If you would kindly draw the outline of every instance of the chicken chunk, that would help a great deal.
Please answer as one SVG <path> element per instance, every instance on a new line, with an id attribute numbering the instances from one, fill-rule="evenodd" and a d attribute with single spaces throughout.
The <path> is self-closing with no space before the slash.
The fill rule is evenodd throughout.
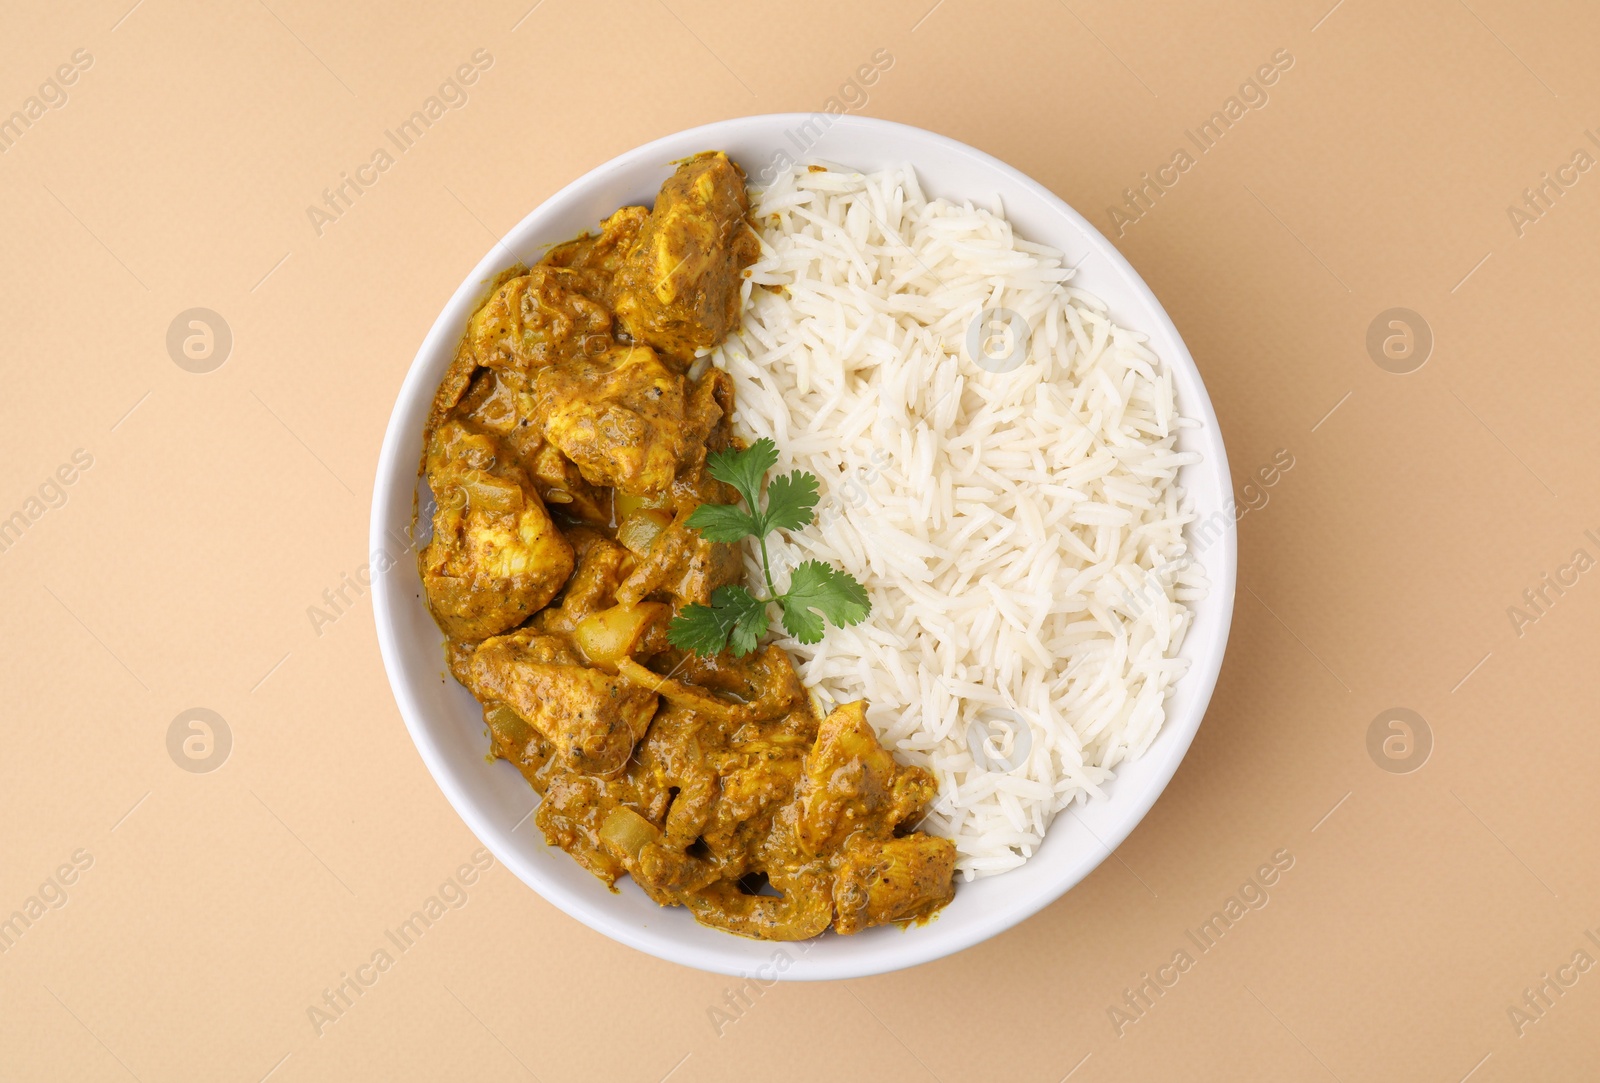
<path id="1" fill-rule="evenodd" d="M 607 810 L 616 804 L 610 791 L 613 784 L 609 781 L 574 772 L 564 772 L 549 780 L 534 818 L 548 844 L 565 850 L 582 866 L 614 890 L 615 881 L 626 871 L 625 865 L 602 846 L 599 835 Z"/>
<path id="2" fill-rule="evenodd" d="M 683 603 L 709 604 L 712 592 L 719 586 L 740 581 L 743 573 L 742 559 L 737 550 L 727 544 L 708 541 L 697 531 L 689 527 L 680 519 L 666 528 L 656 540 L 650 550 L 618 588 L 617 599 L 631 604 L 652 594 L 663 593 Z"/>
<path id="3" fill-rule="evenodd" d="M 650 212 L 648 208 L 640 206 L 627 206 L 615 212 L 604 221 L 599 235 L 587 235 L 551 248 L 541 262 L 553 266 L 567 268 L 578 273 L 585 295 L 609 308 L 614 302 L 616 276 L 628 253 L 633 247 Z"/>
<path id="4" fill-rule="evenodd" d="M 920 834 L 899 838 L 867 841 L 850 847 L 837 870 L 833 887 L 834 925 L 840 934 L 851 934 L 875 925 L 912 921 L 930 914 L 947 904 L 954 895 L 953 874 L 957 852 L 951 840 Z"/>
<path id="5" fill-rule="evenodd" d="M 715 757 L 714 765 L 719 782 L 719 791 L 702 832 L 706 845 L 719 857 L 749 851 L 750 827 L 767 828 L 773 811 L 790 800 L 800 772 L 803 744 L 795 736 L 782 734 L 739 743 Z"/>
<path id="6" fill-rule="evenodd" d="M 865 702 L 859 701 L 835 708 L 820 724 L 816 743 L 806 755 L 801 786 L 797 840 L 803 852 L 814 854 L 843 846 L 866 824 L 881 837 L 889 837 L 898 825 L 917 816 L 937 793 L 937 783 L 924 768 L 898 765 L 892 754 L 882 747 L 865 715 Z"/>
<path id="7" fill-rule="evenodd" d="M 702 455 L 724 450 L 729 446 L 732 433 L 732 419 L 734 404 L 734 380 L 725 370 L 712 366 L 691 386 L 686 410 L 688 424 Z"/>
<path id="8" fill-rule="evenodd" d="M 723 879 L 697 892 L 684 894 L 682 901 L 702 924 L 742 936 L 777 941 L 800 941 L 819 935 L 827 929 L 832 918 L 832 907 L 825 894 L 796 890 L 780 896 L 743 893 L 736 884 Z"/>
<path id="9" fill-rule="evenodd" d="M 637 742 L 642 738 L 659 702 L 654 692 L 585 665 L 565 640 L 525 630 L 485 641 L 473 654 L 469 664 L 472 692 L 482 700 L 497 700 L 509 706 L 553 745 L 557 754 L 573 770 L 599 778 L 610 778 L 622 773 Z"/>
<path id="10" fill-rule="evenodd" d="M 749 206 L 742 170 L 721 151 L 702 153 L 684 162 L 662 186 L 655 206 L 618 273 L 614 307 L 619 322 L 635 341 L 648 345 L 685 364 L 714 346 L 739 321 L 742 272 L 759 254 L 759 241 L 745 219 Z"/>
<path id="11" fill-rule="evenodd" d="M 639 495 L 658 493 L 670 487 L 687 450 L 684 420 L 686 403 L 683 378 L 667 369 L 649 347 L 616 347 L 603 355 L 541 370 L 533 383 L 534 411 L 542 421 L 544 438 L 575 464 L 585 480 L 596 486 L 613 486 L 623 492 Z"/>
<path id="12" fill-rule="evenodd" d="M 531 379 L 518 370 L 479 368 L 455 409 L 456 415 L 478 429 L 495 435 L 513 451 L 546 507 L 558 506 L 568 517 L 596 526 L 607 526 L 613 516 L 610 492 L 590 485 L 572 462 L 544 440 L 542 428 L 535 421 Z"/>
<path id="13" fill-rule="evenodd" d="M 710 454 L 728 449 L 732 444 L 733 381 L 726 372 L 713 366 L 688 387 L 686 400 L 684 426 L 688 451 L 680 465 L 670 492 L 661 497 L 659 503 L 687 515 L 702 503 L 736 503 L 740 497 L 733 487 L 713 478 L 705 466 Z"/>
<path id="14" fill-rule="evenodd" d="M 809 704 L 804 688 L 789 656 L 779 646 L 769 646 L 737 659 L 725 652 L 709 656 L 686 653 L 676 663 L 673 671 L 688 683 L 734 701 L 741 708 L 727 717 L 741 726 L 752 722 L 801 721 L 804 729 L 789 734 L 805 737 L 805 747 L 809 747 L 816 735 L 816 724 L 808 709 L 794 710 Z"/>
<path id="15" fill-rule="evenodd" d="M 611 346 L 611 315 L 603 305 L 585 295 L 586 279 L 577 271 L 540 264 L 500 285 L 469 321 L 467 335 L 478 363 L 490 367 L 512 367 L 529 372 L 560 361 L 602 352 Z"/>
<path id="16" fill-rule="evenodd" d="M 550 743 L 511 708 L 502 703 L 492 701 L 484 707 L 484 721 L 490 732 L 492 754 L 512 763 L 532 781 L 536 779 L 553 753 Z M 468 675 L 463 678 L 464 685 L 472 680 Z"/>
<path id="17" fill-rule="evenodd" d="M 568 637 L 584 619 L 610 606 L 629 555 L 624 548 L 592 528 L 577 526 L 563 532 L 576 553 L 576 566 L 557 605 L 551 605 L 539 614 L 533 623 L 541 634 Z"/>
<path id="18" fill-rule="evenodd" d="M 493 636 L 517 625 L 546 605 L 562 587 L 574 568 L 573 550 L 557 529 L 523 471 L 494 437 L 473 431 L 459 421 L 449 421 L 433 432 L 426 461 L 427 479 L 436 500 L 432 538 L 418 557 L 429 607 L 441 629 L 452 638 L 471 641 Z"/>

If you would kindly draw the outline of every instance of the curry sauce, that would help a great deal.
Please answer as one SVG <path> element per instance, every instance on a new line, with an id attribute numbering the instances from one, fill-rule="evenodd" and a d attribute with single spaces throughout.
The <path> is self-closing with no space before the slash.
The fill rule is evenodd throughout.
<path id="1" fill-rule="evenodd" d="M 759 252 L 742 171 L 720 151 L 681 162 L 651 209 L 624 206 L 595 233 L 555 247 L 536 265 L 504 274 L 474 316 L 436 396 L 427 426 L 423 470 L 436 502 L 431 538 L 419 558 L 428 606 L 444 634 L 450 671 L 482 703 L 493 755 L 515 764 L 542 797 L 534 819 L 547 838 L 612 887 L 625 872 L 661 905 L 683 905 L 706 925 L 751 937 L 786 940 L 926 919 L 953 897 L 954 845 L 914 830 L 937 794 L 929 772 L 899 763 L 880 745 L 859 701 L 821 717 L 784 650 L 772 645 L 742 657 L 688 653 L 668 643 L 666 627 L 678 611 L 743 578 L 743 559 L 735 548 L 706 540 L 684 522 L 703 503 L 733 503 L 736 494 L 706 471 L 706 455 L 734 446 L 732 380 L 700 359 L 740 323 L 742 274 Z"/>

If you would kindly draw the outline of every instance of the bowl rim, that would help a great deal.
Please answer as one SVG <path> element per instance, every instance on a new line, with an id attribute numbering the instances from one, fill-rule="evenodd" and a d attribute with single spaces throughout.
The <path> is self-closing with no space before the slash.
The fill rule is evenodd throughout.
<path id="1" fill-rule="evenodd" d="M 902 939 L 902 950 L 829 961 L 805 960 L 774 975 L 787 980 L 843 979 L 881 974 L 928 962 L 971 947 L 1031 917 L 1085 879 L 1129 836 L 1163 793 L 1187 753 L 1213 696 L 1231 630 L 1237 575 L 1237 518 L 1232 514 L 1204 563 L 1212 597 L 1223 605 L 1212 638 L 1173 689 L 1192 681 L 1192 706 L 1183 718 L 1167 717 L 1146 758 L 1161 744 L 1164 757 L 1140 790 L 1124 797 L 1112 829 L 1090 832 L 1103 852 L 1031 893 L 1008 894 L 1003 904 L 949 935 Z M 612 157 L 545 198 L 489 248 L 447 300 L 409 365 L 386 427 L 373 482 L 369 543 L 371 553 L 385 549 L 396 502 L 404 500 L 408 517 L 419 464 L 401 455 L 407 437 L 406 406 L 420 395 L 431 401 L 437 380 L 426 373 L 428 357 L 457 345 L 465 322 L 454 315 L 468 300 L 479 298 L 513 252 L 510 239 L 533 229 L 577 195 L 611 175 L 646 162 L 659 165 L 684 156 L 683 146 L 716 147 L 741 130 L 771 125 L 779 133 L 817 122 L 818 113 L 773 113 L 725 119 L 663 136 Z M 425 710 L 412 692 L 398 639 L 389 576 L 373 576 L 374 622 L 388 683 L 408 732 L 431 776 L 475 837 L 525 884 L 569 916 L 620 943 L 685 966 L 749 978 L 749 968 L 653 929 L 642 929 L 548 879 L 536 883 L 465 784 L 454 778 Z M 947 136 L 902 123 L 861 116 L 834 115 L 828 129 L 840 126 L 938 146 L 1003 175 L 1050 207 L 1138 297 L 1151 318 L 1132 329 L 1171 344 L 1159 352 L 1166 365 L 1187 370 L 1195 390 L 1180 400 L 1180 413 L 1201 423 L 1195 435 L 1212 479 L 1225 482 L 1232 506 L 1231 476 L 1217 417 L 1197 365 L 1159 299 L 1118 249 L 1080 213 L 1039 182 L 993 156 Z M 1059 815 L 1051 830 L 1067 829 Z M 938 931 L 938 921 L 919 928 Z M 550 245 L 566 237 L 538 241 Z"/>

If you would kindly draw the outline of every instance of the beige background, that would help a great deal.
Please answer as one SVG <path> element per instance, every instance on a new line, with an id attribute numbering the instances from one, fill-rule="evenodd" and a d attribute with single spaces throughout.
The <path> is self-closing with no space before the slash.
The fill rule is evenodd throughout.
<path id="1" fill-rule="evenodd" d="M 1507 611 L 1582 548 L 1600 558 L 1595 311 L 1600 172 L 1585 172 L 1519 235 L 1506 209 L 1570 161 L 1600 120 L 1600 12 L 1574 1 L 1263 0 L 756 4 L 500 0 L 442 5 L 91 0 L 7 10 L 0 38 L 0 116 L 20 108 L 80 48 L 93 62 L 0 158 L 6 392 L 0 398 L 0 515 L 40 513 L 0 558 L 7 609 L 0 764 L 0 918 L 27 905 L 73 856 L 88 866 L 0 956 L 0 1076 L 7 1080 L 693 1079 L 1071 1080 L 1574 1080 L 1595 1078 L 1600 969 L 1585 974 L 1522 1033 L 1507 1012 L 1600 928 L 1600 872 L 1594 843 L 1600 572 L 1587 570 L 1519 633 Z M 1243 500 L 1238 615 L 1215 700 L 1188 758 L 1150 817 L 1093 877 L 1033 920 L 958 957 L 874 980 L 766 989 L 719 1034 L 711 1012 L 734 982 L 641 956 L 565 918 L 498 866 L 320 1037 L 306 1014 L 476 850 L 414 753 L 384 681 L 367 597 L 347 587 L 335 621 L 316 630 L 307 612 L 364 564 L 371 475 L 396 388 L 436 311 L 492 240 L 558 187 L 615 154 L 662 134 L 735 114 L 818 109 L 880 48 L 895 58 L 857 111 L 925 126 L 977 145 L 1035 176 L 1096 222 L 1280 49 L 1295 59 L 1269 94 L 1116 241 L 1171 311 L 1211 388 Z M 305 211 L 479 48 L 494 62 L 450 112 L 319 237 Z M 1121 1035 L 1107 1013 L 1279 849 L 1295 862 L 1249 915 Z M 1368 356 L 1368 325 L 1395 306 L 1416 312 L 1436 341 L 1424 367 L 1396 376 Z M 1421 769 L 1397 775 L 1367 751 L 1368 724 L 1395 706 L 1419 712 L 1435 744 Z M 196 375 L 168 356 L 168 325 L 196 306 L 219 313 L 234 338 L 225 365 Z M 166 740 L 175 716 L 200 706 L 224 717 L 232 753 L 211 772 L 182 771 Z M 80 449 L 93 459 L 51 508 L 26 503 Z M 1295 462 L 1264 494 L 1242 486 L 1282 448 Z"/>

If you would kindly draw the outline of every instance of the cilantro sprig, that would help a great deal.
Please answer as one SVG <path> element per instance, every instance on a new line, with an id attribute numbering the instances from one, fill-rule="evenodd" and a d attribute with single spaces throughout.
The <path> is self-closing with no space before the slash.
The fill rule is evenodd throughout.
<path id="1" fill-rule="evenodd" d="M 820 642 L 826 622 L 842 627 L 859 623 L 871 612 L 866 590 L 853 576 L 818 560 L 807 560 L 792 570 L 788 591 L 778 592 L 772 576 L 765 537 L 774 530 L 798 530 L 812 523 L 819 496 L 817 478 L 799 469 L 770 480 L 762 500 L 762 479 L 777 463 L 778 453 L 773 440 L 762 438 L 744 450 L 729 449 L 708 455 L 707 468 L 712 477 L 733 487 L 745 504 L 702 504 L 685 522 L 709 541 L 733 544 L 754 536 L 758 541 L 767 594 L 759 597 L 741 585 L 724 585 L 713 592 L 710 605 L 691 604 L 683 608 L 667 627 L 669 643 L 708 657 L 727 648 L 737 658 L 756 649 L 769 627 L 771 604 L 779 606 L 782 626 L 802 644 Z"/>

